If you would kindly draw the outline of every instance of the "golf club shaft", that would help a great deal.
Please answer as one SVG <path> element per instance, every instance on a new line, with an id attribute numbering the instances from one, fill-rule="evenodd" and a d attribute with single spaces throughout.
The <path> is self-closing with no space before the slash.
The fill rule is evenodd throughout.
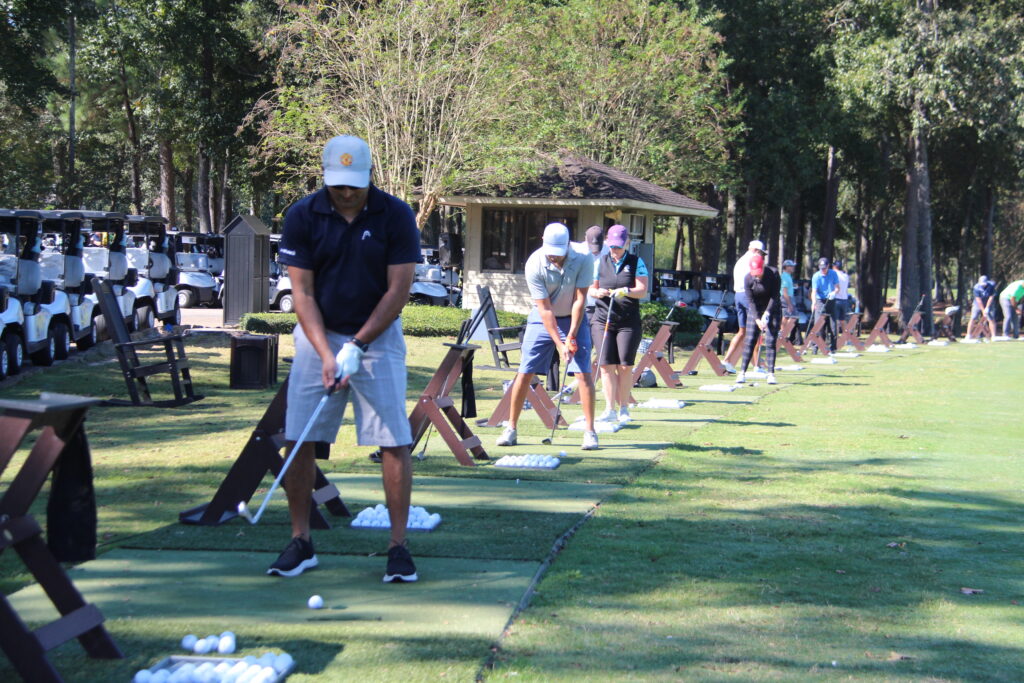
<path id="1" fill-rule="evenodd" d="M 303 446 L 308 435 L 323 409 L 338 385 L 336 383 L 328 389 L 320 400 L 306 424 L 298 439 L 295 443 L 289 455 L 284 462 L 278 474 L 267 493 L 259 509 L 252 519 L 252 524 L 257 524 L 278 486 L 279 486 L 292 462 L 299 450 Z M 346 395 L 343 401 L 343 414 L 345 404 L 347 400 L 347 388 L 345 388 Z"/>

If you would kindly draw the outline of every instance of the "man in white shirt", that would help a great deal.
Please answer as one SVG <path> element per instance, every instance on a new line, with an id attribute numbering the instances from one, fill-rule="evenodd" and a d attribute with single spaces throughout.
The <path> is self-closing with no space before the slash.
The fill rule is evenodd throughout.
<path id="1" fill-rule="evenodd" d="M 747 304 L 744 286 L 744 280 L 749 271 L 749 262 L 755 253 L 759 253 L 763 256 L 768 255 L 761 240 L 753 240 L 748 244 L 748 249 L 736 262 L 733 269 L 733 288 L 739 328 L 736 334 L 732 338 L 722 364 L 727 371 L 733 374 L 737 373 L 732 360 L 742 350 L 745 334 L 747 311 Z"/>
<path id="2" fill-rule="evenodd" d="M 848 288 L 850 279 L 848 274 L 843 269 L 841 259 L 837 258 L 833 262 L 832 267 L 836 274 L 838 279 L 839 288 L 835 296 L 836 304 L 835 308 L 838 328 L 841 330 L 849 314 L 850 309 Z"/>

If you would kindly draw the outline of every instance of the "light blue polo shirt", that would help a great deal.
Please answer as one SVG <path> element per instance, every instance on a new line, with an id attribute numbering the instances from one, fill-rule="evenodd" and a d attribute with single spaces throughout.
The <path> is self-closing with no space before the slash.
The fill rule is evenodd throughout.
<path id="1" fill-rule="evenodd" d="M 593 257 L 589 254 L 581 254 L 570 248 L 561 268 L 550 263 L 540 249 L 536 251 L 528 258 L 525 267 L 525 275 L 531 300 L 549 299 L 554 313 L 556 317 L 565 317 L 571 314 L 576 288 L 588 288 L 593 282 Z"/>
<path id="2" fill-rule="evenodd" d="M 828 295 L 835 289 L 838 284 L 838 278 L 834 270 L 829 269 L 823 276 L 820 269 L 812 276 L 812 288 L 816 291 L 818 300 L 824 301 L 828 299 Z"/>

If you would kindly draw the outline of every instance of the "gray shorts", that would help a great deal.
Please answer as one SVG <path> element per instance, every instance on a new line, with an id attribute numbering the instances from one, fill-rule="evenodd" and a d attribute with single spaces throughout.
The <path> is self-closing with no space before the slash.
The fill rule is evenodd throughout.
<path id="1" fill-rule="evenodd" d="M 334 442 L 340 427 L 347 393 L 353 408 L 358 445 L 363 446 L 397 447 L 411 444 L 412 438 L 406 410 L 406 349 L 400 320 L 396 320 L 371 344 L 363 357 L 361 369 L 349 377 L 350 392 L 340 389 L 333 394 L 306 438 L 307 442 Z M 295 354 L 289 377 L 285 437 L 293 442 L 298 439 L 325 391 L 321 379 L 322 362 L 300 326 L 296 325 L 294 332 Z M 352 336 L 327 331 L 328 342 L 335 355 Z"/>

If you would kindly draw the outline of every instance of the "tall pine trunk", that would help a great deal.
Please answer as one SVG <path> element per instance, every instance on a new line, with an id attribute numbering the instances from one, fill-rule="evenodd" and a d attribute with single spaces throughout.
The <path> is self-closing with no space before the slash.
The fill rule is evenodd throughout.
<path id="1" fill-rule="evenodd" d="M 932 299 L 933 281 L 933 273 L 935 261 L 933 257 L 933 231 L 930 200 L 931 188 L 926 129 L 922 127 L 915 136 L 914 148 L 917 183 L 918 259 L 919 297 L 923 296 L 923 302 L 921 306 L 923 330 L 926 335 L 931 335 L 933 331 Z"/>
<path id="2" fill-rule="evenodd" d="M 914 146 L 914 135 L 910 141 L 911 153 L 907 161 L 906 186 L 904 212 L 904 221 L 899 263 L 899 307 L 904 321 L 909 319 L 917 303 L 920 290 L 918 247 L 918 216 L 917 167 L 912 150 Z"/>
<path id="3" fill-rule="evenodd" d="M 992 186 L 988 185 L 986 195 L 986 212 L 982 245 L 981 262 L 981 272 L 993 278 L 993 234 L 994 218 L 996 207 L 996 194 Z"/>
<path id="4" fill-rule="evenodd" d="M 728 190 L 726 217 L 726 242 L 725 265 L 727 269 L 731 268 L 737 257 L 736 216 L 736 199 L 734 190 Z"/>
<path id="5" fill-rule="evenodd" d="M 161 214 L 168 220 L 170 225 L 175 225 L 177 221 L 175 199 L 175 182 L 176 178 L 173 157 L 173 150 L 170 140 L 160 140 L 159 149 L 160 177 L 160 196 Z"/>
<path id="6" fill-rule="evenodd" d="M 196 186 L 197 186 L 195 209 L 198 217 L 199 231 L 203 233 L 210 233 L 212 223 L 210 210 L 211 206 L 210 195 L 210 172 L 211 160 L 205 147 L 201 146 L 198 153 Z"/>
<path id="7" fill-rule="evenodd" d="M 826 167 L 826 194 L 823 215 L 821 238 L 821 255 L 831 259 L 834 254 L 834 244 L 836 228 L 836 218 L 838 202 L 839 180 L 838 167 L 839 163 L 834 146 L 830 146 L 828 151 Z"/>

